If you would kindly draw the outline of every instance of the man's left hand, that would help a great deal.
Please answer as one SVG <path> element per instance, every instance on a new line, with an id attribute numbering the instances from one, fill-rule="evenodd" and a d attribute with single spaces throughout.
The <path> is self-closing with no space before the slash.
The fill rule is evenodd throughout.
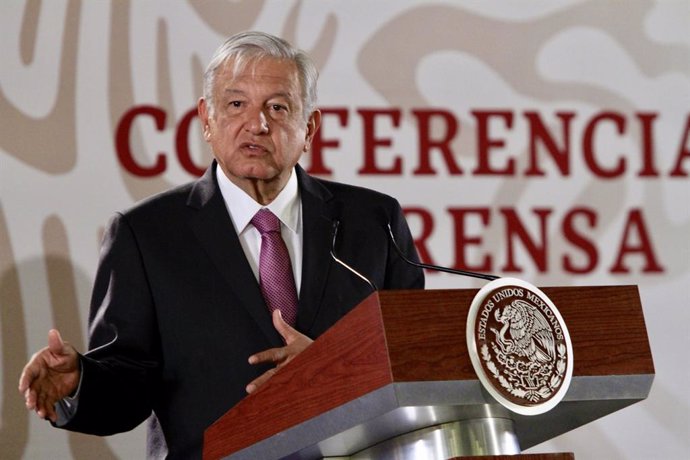
<path id="1" fill-rule="evenodd" d="M 274 310 L 272 316 L 274 326 L 284 339 L 286 346 L 282 347 L 269 349 L 255 354 L 249 357 L 249 364 L 275 363 L 276 367 L 266 372 L 248 384 L 246 388 L 247 393 L 253 393 L 276 373 L 278 369 L 290 362 L 294 357 L 308 347 L 313 341 L 313 340 L 297 331 L 285 322 L 282 317 L 280 310 Z"/>

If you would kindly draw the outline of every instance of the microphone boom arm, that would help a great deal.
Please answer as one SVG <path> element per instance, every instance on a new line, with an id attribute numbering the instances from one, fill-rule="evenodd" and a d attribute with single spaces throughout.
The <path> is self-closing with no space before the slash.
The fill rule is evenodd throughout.
<path id="1" fill-rule="evenodd" d="M 396 241 L 389 222 L 388 222 L 387 227 L 391 242 L 392 242 L 395 249 L 399 256 L 408 264 L 421 268 L 444 272 L 453 274 L 467 276 L 491 281 L 501 278 L 498 276 L 474 272 L 453 269 L 445 267 L 423 263 L 415 262 L 407 258 L 398 245 Z"/>
<path id="2" fill-rule="evenodd" d="M 375 283 L 367 278 L 356 270 L 343 261 L 338 258 L 335 252 L 335 248 L 338 230 L 340 222 L 337 220 L 333 221 L 332 236 L 332 242 L 330 252 L 332 259 L 355 275 L 361 279 L 371 287 L 373 291 L 379 291 Z"/>

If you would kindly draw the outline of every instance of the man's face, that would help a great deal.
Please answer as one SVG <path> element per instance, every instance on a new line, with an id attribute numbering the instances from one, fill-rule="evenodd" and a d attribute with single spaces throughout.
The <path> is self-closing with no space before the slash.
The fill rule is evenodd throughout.
<path id="1" fill-rule="evenodd" d="M 199 112 L 206 141 L 210 144 L 215 157 L 228 178 L 249 193 L 265 184 L 280 191 L 290 176 L 291 171 L 303 152 L 308 149 L 319 122 L 319 112 L 314 112 L 308 120 L 304 120 L 301 87 L 296 66 L 291 61 L 266 58 L 248 62 L 238 73 L 233 73 L 233 61 L 226 62 L 218 71 L 215 81 L 213 97 L 214 110 L 212 116 L 205 100 L 199 101 Z"/>

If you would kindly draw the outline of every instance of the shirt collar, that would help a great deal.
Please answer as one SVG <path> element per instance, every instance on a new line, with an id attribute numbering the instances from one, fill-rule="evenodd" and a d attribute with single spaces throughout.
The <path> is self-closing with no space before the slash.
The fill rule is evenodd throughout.
<path id="1" fill-rule="evenodd" d="M 222 195 L 236 231 L 238 235 L 245 231 L 253 216 L 262 208 L 267 208 L 277 216 L 284 225 L 294 233 L 298 232 L 301 213 L 299 190 L 296 174 L 293 170 L 288 181 L 277 197 L 266 207 L 257 202 L 245 192 L 231 181 L 227 177 L 220 167 L 216 165 L 216 177 Z"/>

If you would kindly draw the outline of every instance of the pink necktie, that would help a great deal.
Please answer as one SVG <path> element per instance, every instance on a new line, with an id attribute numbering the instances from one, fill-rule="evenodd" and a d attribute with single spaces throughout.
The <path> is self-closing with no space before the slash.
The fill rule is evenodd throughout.
<path id="1" fill-rule="evenodd" d="M 261 245 L 259 267 L 261 291 L 271 313 L 276 309 L 281 310 L 283 318 L 288 324 L 294 326 L 296 322 L 297 308 L 298 303 L 294 278 L 289 254 L 280 232 L 280 221 L 272 212 L 265 208 L 256 213 L 251 222 L 261 234 L 262 241 Z"/>

